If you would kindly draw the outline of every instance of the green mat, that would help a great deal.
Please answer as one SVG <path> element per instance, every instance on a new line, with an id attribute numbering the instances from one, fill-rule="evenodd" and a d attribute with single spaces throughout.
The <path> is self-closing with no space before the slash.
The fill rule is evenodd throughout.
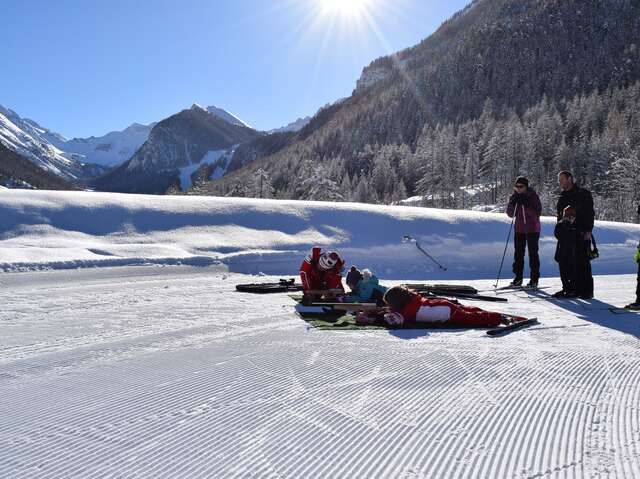
<path id="1" fill-rule="evenodd" d="M 356 324 L 356 319 L 354 315 L 340 311 L 320 312 L 322 306 L 314 306 L 306 307 L 298 303 L 295 307 L 298 316 L 311 326 L 317 329 L 324 330 L 378 330 L 417 329 L 458 329 L 460 328 L 438 327 L 437 325 L 425 323 L 408 326 L 391 326 L 382 320 L 378 320 L 375 324 L 367 325 L 362 325 Z M 301 301 L 303 295 L 297 294 L 291 294 L 288 296 L 297 301 Z"/>
<path id="2" fill-rule="evenodd" d="M 451 331 L 463 329 L 459 327 L 441 327 L 431 324 L 416 324 L 412 326 L 390 326 L 382 320 L 372 325 L 360 325 L 356 324 L 355 316 L 348 314 L 339 317 L 335 321 L 329 318 L 313 317 L 305 317 L 301 318 L 309 325 L 321 330 L 345 330 L 349 331 L 358 330 L 397 330 L 401 329 L 408 330 L 447 330 Z M 478 328 L 482 330 L 487 328 Z"/>
<path id="3" fill-rule="evenodd" d="M 302 318 L 306 323 L 318 329 L 324 330 L 328 329 L 333 330 L 375 330 L 396 329 L 398 328 L 392 328 L 383 323 L 372 325 L 360 325 L 356 324 L 355 316 L 349 314 L 345 314 L 334 321 L 329 319 L 324 319 L 320 317 L 308 317 Z"/>

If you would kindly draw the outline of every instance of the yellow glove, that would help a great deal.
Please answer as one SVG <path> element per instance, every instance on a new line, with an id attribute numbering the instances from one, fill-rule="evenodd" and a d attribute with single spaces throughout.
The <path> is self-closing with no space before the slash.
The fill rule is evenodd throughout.
<path id="1" fill-rule="evenodd" d="M 635 254 L 634 257 L 634 261 L 640 264 L 640 249 L 638 249 Z"/>

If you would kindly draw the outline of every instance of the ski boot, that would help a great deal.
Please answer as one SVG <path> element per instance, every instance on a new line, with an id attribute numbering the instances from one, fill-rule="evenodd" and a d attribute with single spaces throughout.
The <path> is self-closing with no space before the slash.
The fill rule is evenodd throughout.
<path id="1" fill-rule="evenodd" d="M 526 320 L 528 318 L 523 317 L 515 316 L 505 314 L 501 314 L 501 324 L 506 325 L 504 326 L 509 326 L 519 322 L 522 321 Z"/>
<path id="2" fill-rule="evenodd" d="M 552 297 L 558 299 L 570 299 L 578 297 L 578 295 L 574 292 L 569 292 L 562 290 L 560 290 L 553 294 Z"/>

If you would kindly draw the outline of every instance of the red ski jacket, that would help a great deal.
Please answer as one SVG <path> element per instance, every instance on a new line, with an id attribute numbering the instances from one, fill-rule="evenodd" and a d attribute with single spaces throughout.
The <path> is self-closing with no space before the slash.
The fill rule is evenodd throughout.
<path id="1" fill-rule="evenodd" d="M 404 317 L 404 326 L 413 326 L 419 323 L 423 325 L 427 324 L 437 327 L 495 327 L 501 324 L 502 315 L 499 313 L 489 312 L 476 307 L 461 305 L 442 298 L 427 298 L 420 296 L 415 296 L 407 306 L 398 312 Z M 449 308 L 449 317 L 443 316 L 446 312 L 443 308 Z"/>
<path id="2" fill-rule="evenodd" d="M 300 267 L 300 275 L 302 284 L 304 290 L 314 290 L 337 289 L 344 290 L 342 283 L 342 279 L 341 272 L 344 266 L 344 261 L 340 262 L 330 270 L 326 271 L 320 269 L 318 265 L 318 260 L 321 254 L 321 247 L 313 247 L 310 255 L 305 258 Z"/>

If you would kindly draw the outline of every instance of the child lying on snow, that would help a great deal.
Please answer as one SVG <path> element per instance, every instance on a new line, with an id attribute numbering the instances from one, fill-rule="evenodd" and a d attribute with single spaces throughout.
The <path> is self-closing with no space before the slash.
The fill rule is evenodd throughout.
<path id="1" fill-rule="evenodd" d="M 522 317 L 507 316 L 500 313 L 486 311 L 476 307 L 462 305 L 456 302 L 441 298 L 426 298 L 403 286 L 398 286 L 390 289 L 384 294 L 384 301 L 389 306 L 390 312 L 384 314 L 384 321 L 391 326 L 397 326 L 410 327 L 419 325 L 423 326 L 461 328 L 491 328 L 526 319 Z M 359 322 L 367 322 L 366 316 L 361 315 L 357 318 Z"/>
<path id="2" fill-rule="evenodd" d="M 342 298 L 344 302 L 351 303 L 375 303 L 379 306 L 384 306 L 384 302 L 383 298 L 388 288 L 380 285 L 377 277 L 368 269 L 360 271 L 352 265 L 346 277 L 346 282 L 352 292 Z"/>

